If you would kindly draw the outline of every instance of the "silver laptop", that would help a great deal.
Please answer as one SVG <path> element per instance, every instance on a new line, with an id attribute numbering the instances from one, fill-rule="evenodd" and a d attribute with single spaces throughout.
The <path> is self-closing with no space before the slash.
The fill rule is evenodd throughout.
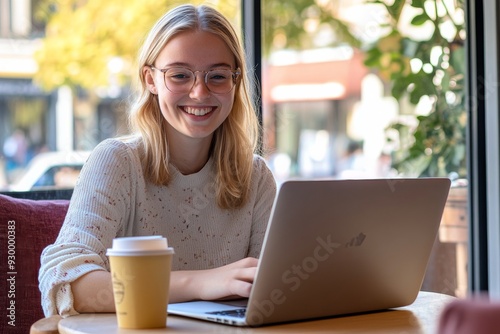
<path id="1" fill-rule="evenodd" d="M 168 313 L 239 326 L 253 326 L 381 310 L 409 305 L 415 300 L 421 287 L 429 257 L 436 237 L 450 186 L 450 180 L 446 178 L 421 178 L 417 179 L 335 180 L 294 180 L 283 183 L 275 199 L 256 274 L 249 299 L 224 302 L 198 301 L 168 304 Z"/>

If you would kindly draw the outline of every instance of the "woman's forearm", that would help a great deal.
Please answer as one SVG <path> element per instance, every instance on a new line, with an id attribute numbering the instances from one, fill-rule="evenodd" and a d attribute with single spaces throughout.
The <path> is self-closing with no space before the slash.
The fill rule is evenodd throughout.
<path id="1" fill-rule="evenodd" d="M 200 299 L 205 300 L 212 300 L 234 298 L 248 297 L 250 292 L 257 265 L 257 258 L 246 258 L 227 265 L 213 269 L 190 271 L 173 271 L 170 278 L 169 303 L 181 302 Z M 71 283 L 75 310 L 80 313 L 99 312 L 115 312 L 111 275 L 108 271 L 98 270 L 88 273 Z"/>
<path id="2" fill-rule="evenodd" d="M 97 270 L 88 273 L 71 283 L 71 287 L 74 301 L 74 308 L 77 312 L 82 313 L 105 312 L 115 312 L 114 300 L 112 286 L 111 274 L 104 270 Z"/>
<path id="3" fill-rule="evenodd" d="M 115 312 L 114 298 L 113 295 L 111 275 L 108 271 L 101 270 L 90 272 L 71 283 L 71 287 L 73 295 L 75 310 L 80 313 L 107 312 Z M 193 285 L 193 279 L 196 275 L 196 271 L 180 271 L 171 273 L 169 302 L 181 302 L 199 298 L 195 293 L 197 289 Z"/>

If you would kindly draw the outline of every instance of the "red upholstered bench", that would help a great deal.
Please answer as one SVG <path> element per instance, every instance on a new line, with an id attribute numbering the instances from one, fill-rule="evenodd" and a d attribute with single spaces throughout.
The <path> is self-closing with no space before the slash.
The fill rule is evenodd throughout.
<path id="1" fill-rule="evenodd" d="M 38 273 L 40 265 L 40 255 L 45 246 L 54 242 L 59 232 L 68 208 L 71 193 L 61 196 L 67 199 L 35 200 L 23 198 L 15 198 L 8 195 L 0 194 L 0 310 L 0 333 L 29 333 L 31 325 L 36 321 L 44 317 L 41 305 L 41 297 L 38 285 Z M 34 192 L 32 193 L 25 193 L 20 197 L 28 197 L 41 198 L 54 197 L 55 192 Z"/>

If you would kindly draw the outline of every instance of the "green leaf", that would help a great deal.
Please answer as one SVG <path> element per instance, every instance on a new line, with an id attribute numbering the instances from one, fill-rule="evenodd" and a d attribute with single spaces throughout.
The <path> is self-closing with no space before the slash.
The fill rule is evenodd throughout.
<path id="1" fill-rule="evenodd" d="M 364 60 L 364 63 L 367 67 L 378 68 L 380 67 L 380 58 L 382 54 L 378 48 L 373 48 L 366 53 L 366 56 Z"/>
<path id="2" fill-rule="evenodd" d="M 395 0 L 392 5 L 386 5 L 387 10 L 389 14 L 395 21 L 399 21 L 401 13 L 406 3 L 406 0 Z"/>
<path id="3" fill-rule="evenodd" d="M 416 8 L 420 8 L 424 9 L 425 1 L 426 0 L 412 0 L 411 2 L 411 6 Z"/>
<path id="4" fill-rule="evenodd" d="M 416 16 L 411 20 L 411 24 L 416 26 L 420 26 L 424 24 L 428 21 L 431 20 L 429 16 L 424 12 L 425 13 L 420 14 Z"/>
<path id="5" fill-rule="evenodd" d="M 393 85 L 391 91 L 391 95 L 398 100 L 407 93 L 408 84 L 407 80 L 404 79 L 406 78 L 400 78 L 395 80 L 394 79 Z"/>

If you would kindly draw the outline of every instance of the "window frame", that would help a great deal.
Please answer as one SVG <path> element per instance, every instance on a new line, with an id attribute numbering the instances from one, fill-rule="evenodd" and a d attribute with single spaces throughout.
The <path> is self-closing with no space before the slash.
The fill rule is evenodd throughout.
<path id="1" fill-rule="evenodd" d="M 500 140 L 499 96 L 500 90 L 500 77 L 498 60 L 500 43 L 499 39 L 500 27 L 498 16 L 500 12 L 500 6 L 496 1 L 480 0 L 470 0 L 470 7 L 475 6 L 477 15 L 470 18 L 471 23 L 481 23 L 479 8 L 482 8 L 483 31 L 470 36 L 476 43 L 476 48 L 484 53 L 482 59 L 478 57 L 474 63 L 471 57 L 471 69 L 475 68 L 478 74 L 482 72 L 471 85 L 477 87 L 478 95 L 471 95 L 471 102 L 483 100 L 485 103 L 477 103 L 478 107 L 484 106 L 484 110 L 478 108 L 477 114 L 484 118 L 484 123 L 474 129 L 477 134 L 482 133 L 485 139 L 471 136 L 471 142 L 484 140 L 483 152 L 479 152 L 478 156 L 484 160 L 478 162 L 485 165 L 485 171 L 478 174 L 474 184 L 477 188 L 482 187 L 478 191 L 478 195 L 483 195 L 485 205 L 473 203 L 473 209 L 477 211 L 480 217 L 487 218 L 472 220 L 472 230 L 484 231 L 474 241 L 480 244 L 473 244 L 473 250 L 478 249 L 486 244 L 488 248 L 476 255 L 471 268 L 478 268 L 478 272 L 474 272 L 480 283 L 487 281 L 486 289 L 480 285 L 477 290 L 487 290 L 491 297 L 500 297 L 500 264 L 497 259 L 500 254 L 500 209 L 499 205 L 500 199 L 500 154 L 499 150 Z M 483 94 L 480 94 L 482 88 Z"/>

